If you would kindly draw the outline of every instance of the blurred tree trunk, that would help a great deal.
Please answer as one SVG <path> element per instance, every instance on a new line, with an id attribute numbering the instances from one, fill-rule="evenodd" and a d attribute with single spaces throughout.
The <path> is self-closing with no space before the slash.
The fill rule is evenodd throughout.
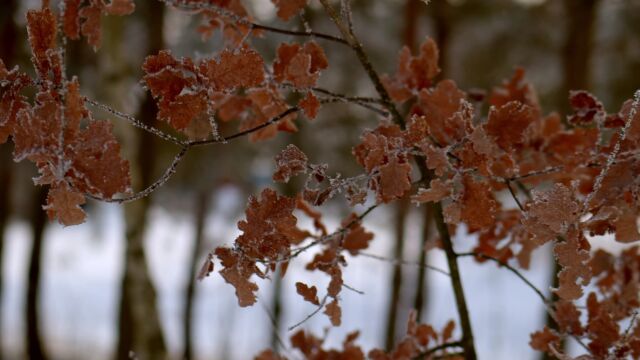
<path id="1" fill-rule="evenodd" d="M 185 305 L 183 319 L 183 329 L 184 349 L 183 360 L 191 360 L 193 357 L 192 341 L 193 313 L 193 307 L 195 296 L 195 288 L 197 272 L 200 267 L 199 263 L 204 242 L 204 233 L 206 218 L 208 211 L 210 199 L 210 191 L 204 190 L 199 193 L 196 202 L 195 213 L 195 234 L 188 275 L 188 283 L 185 298 Z"/>
<path id="2" fill-rule="evenodd" d="M 397 262 L 393 268 L 390 297 L 387 313 L 386 339 L 385 346 L 387 350 L 391 350 L 394 346 L 396 335 L 396 327 L 398 315 L 400 311 L 400 292 L 402 285 L 402 266 Z M 397 260 L 401 260 L 403 255 L 405 239 L 405 224 L 410 204 L 409 199 L 406 197 L 399 200 L 396 204 L 395 210 L 394 229 L 395 248 L 393 258 Z"/>
<path id="3" fill-rule="evenodd" d="M 435 1 L 431 1 L 428 6 L 429 11 L 434 23 L 434 32 L 435 40 L 439 48 L 439 65 L 441 69 L 441 73 L 440 77 L 446 77 L 449 70 L 449 50 L 451 30 L 453 25 L 452 9 L 448 2 L 443 0 L 439 0 Z"/>
<path id="4" fill-rule="evenodd" d="M 48 189 L 44 187 L 37 187 L 30 208 L 29 220 L 32 230 L 32 247 L 29 262 L 27 282 L 27 291 L 25 312 L 26 320 L 26 341 L 28 358 L 32 360 L 38 360 L 47 359 L 40 335 L 38 303 L 40 286 L 42 250 L 43 244 L 44 232 L 47 221 L 46 212 L 42 209 L 42 205 L 46 202 L 47 192 Z"/>
<path id="5" fill-rule="evenodd" d="M 564 87 L 564 95 L 568 96 L 568 91 L 582 89 L 589 90 L 591 83 L 591 74 L 590 69 L 597 11 L 599 0 L 565 0 L 566 38 L 563 53 Z"/>
<path id="6" fill-rule="evenodd" d="M 119 318 L 119 336 L 116 357 L 120 359 L 129 359 L 131 355 L 140 360 L 159 359 L 167 359 L 167 351 L 161 327 L 156 301 L 156 293 L 152 283 L 146 260 L 144 245 L 144 236 L 147 228 L 148 212 L 150 204 L 150 196 L 126 205 L 125 206 L 126 236 L 124 271 L 121 288 L 121 296 Z M 153 136 L 146 132 L 139 131 L 136 159 L 132 164 L 132 174 L 134 188 L 141 189 L 153 182 L 156 146 Z M 156 53 L 164 47 L 163 32 L 164 5 L 153 3 L 139 2 L 138 13 L 144 14 L 145 26 L 148 30 L 147 36 L 149 48 L 148 53 Z M 151 127 L 156 120 L 156 108 L 153 100 L 148 93 L 138 113 L 138 119 Z"/>
<path id="7" fill-rule="evenodd" d="M 3 285 L 3 254 L 5 240 L 4 236 L 8 223 L 11 211 L 10 200 L 11 175 L 13 168 L 11 153 L 11 149 L 9 144 L 0 145 L 0 164 L 5 164 L 1 173 L 0 171 L 0 309 L 3 309 L 2 305 Z M 2 334 L 2 314 L 0 311 L 0 358 L 2 358 L 3 351 Z"/>
<path id="8" fill-rule="evenodd" d="M 4 245 L 5 241 L 4 236 L 10 215 L 11 211 L 10 201 L 12 174 L 13 169 L 11 151 L 9 143 L 0 145 L 0 164 L 5 164 L 0 174 L 0 309 L 2 309 L 3 279 L 3 265 Z M 13 17 L 16 9 L 16 0 L 7 0 L 3 2 L 4 11 L 0 14 L 0 57 L 8 68 L 12 68 L 15 63 L 17 48 L 16 42 L 17 36 L 17 28 Z M 2 342 L 2 315 L 0 311 L 0 358 L 2 358 L 3 351 Z"/>
<path id="9" fill-rule="evenodd" d="M 423 224 L 421 238 L 422 242 L 420 248 L 419 262 L 420 266 L 418 272 L 416 284 L 416 292 L 414 300 L 414 309 L 416 309 L 417 315 L 417 320 L 421 321 L 424 310 L 427 309 L 428 299 L 425 295 L 426 289 L 428 289 L 428 284 L 426 274 L 427 256 L 426 245 L 431 235 L 431 227 L 432 215 L 430 206 L 425 206 L 424 211 Z"/>

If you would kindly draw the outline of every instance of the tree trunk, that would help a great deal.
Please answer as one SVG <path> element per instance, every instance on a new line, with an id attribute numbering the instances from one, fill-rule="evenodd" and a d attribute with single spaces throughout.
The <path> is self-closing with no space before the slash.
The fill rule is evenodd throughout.
<path id="1" fill-rule="evenodd" d="M 449 42 L 451 31 L 452 23 L 451 6 L 445 1 L 431 1 L 429 5 L 431 15 L 434 22 L 434 28 L 435 40 L 439 48 L 439 65 L 441 69 L 440 77 L 443 78 L 447 76 L 449 71 Z"/>
<path id="2" fill-rule="evenodd" d="M 204 233 L 206 217 L 208 211 L 210 195 L 209 191 L 202 191 L 199 195 L 196 201 L 195 218 L 195 237 L 190 262 L 190 270 L 188 274 L 188 283 L 185 298 L 185 305 L 183 319 L 183 329 L 184 349 L 183 360 L 191 360 L 193 357 L 193 350 L 191 345 L 192 335 L 193 306 L 195 295 L 196 274 L 200 266 L 199 262 L 204 241 Z"/>
<path id="3" fill-rule="evenodd" d="M 161 327 L 156 301 L 156 295 L 147 265 L 144 247 L 144 237 L 147 226 L 148 210 L 150 206 L 150 197 L 125 205 L 126 237 L 124 271 L 121 288 L 121 296 L 119 318 L 119 335 L 116 358 L 120 360 L 132 357 L 142 360 L 167 358 L 167 351 Z M 136 161 L 132 163 L 132 172 L 135 188 L 144 188 L 153 182 L 155 157 L 155 142 L 153 136 L 145 132 L 139 132 L 139 140 L 137 148 Z M 148 31 L 149 54 L 157 53 L 164 46 L 163 33 L 164 5 L 149 2 L 141 4 L 140 12 L 145 14 L 146 27 Z M 154 101 L 148 93 L 141 107 L 137 118 L 146 124 L 151 125 L 156 121 L 156 109 Z"/>
<path id="4" fill-rule="evenodd" d="M 386 349 L 391 350 L 394 346 L 396 335 L 396 327 L 400 304 L 400 292 L 402 285 L 402 268 L 399 263 L 394 266 L 392 276 L 390 300 L 388 310 L 386 334 Z M 405 238 L 405 225 L 410 203 L 408 198 L 403 198 L 397 202 L 394 222 L 395 244 L 394 259 L 401 260 L 403 255 Z"/>
<path id="5" fill-rule="evenodd" d="M 427 276 L 426 278 L 427 253 L 425 249 L 428 241 L 431 235 L 431 222 L 432 220 L 431 207 L 424 207 L 424 213 L 422 233 L 422 241 L 420 249 L 418 277 L 416 283 L 416 292 L 414 300 L 414 308 L 416 309 L 418 321 L 423 321 L 422 316 L 424 311 L 427 307 L 428 301 L 428 297 L 425 296 L 425 291 L 428 287 Z"/>
<path id="6" fill-rule="evenodd" d="M 564 94 L 568 96 L 568 91 L 572 90 L 589 89 L 591 84 L 591 74 L 590 70 L 593 38 L 595 31 L 595 22 L 599 0 L 565 0 L 565 13 L 567 21 L 566 26 L 566 38 L 563 53 L 564 87 Z"/>
<path id="7" fill-rule="evenodd" d="M 13 168 L 12 163 L 11 148 L 9 143 L 0 145 L 0 164 L 5 164 L 1 173 L 0 171 L 0 309 L 2 309 L 3 270 L 3 262 L 4 236 L 11 210 L 10 201 L 11 176 Z M 6 0 L 3 4 L 4 10 L 0 16 L 0 57 L 8 68 L 12 67 L 15 62 L 17 31 L 15 22 L 13 18 L 16 7 L 16 0 Z M 0 311 L 0 339 L 2 339 L 2 317 Z M 2 341 L 0 341 L 0 358 L 3 353 Z"/>
<path id="8" fill-rule="evenodd" d="M 29 218 L 31 224 L 33 241 L 32 246 L 29 263 L 27 283 L 27 293 L 25 313 L 26 319 L 26 337 L 28 358 L 32 360 L 42 360 L 47 358 L 40 335 L 38 306 L 41 272 L 41 262 L 44 232 L 47 221 L 46 214 L 41 206 L 46 202 L 47 192 L 47 188 L 43 187 L 38 187 L 34 195 Z"/>

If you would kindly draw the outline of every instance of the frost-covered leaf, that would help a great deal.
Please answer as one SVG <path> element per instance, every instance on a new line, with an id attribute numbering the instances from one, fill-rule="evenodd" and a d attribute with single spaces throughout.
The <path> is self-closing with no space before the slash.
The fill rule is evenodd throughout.
<path id="1" fill-rule="evenodd" d="M 287 21 L 288 20 L 299 13 L 307 4 L 307 0 L 272 0 L 278 10 L 276 15 L 283 20 Z"/>
<path id="2" fill-rule="evenodd" d="M 307 171 L 307 166 L 308 160 L 306 156 L 299 148 L 292 144 L 289 144 L 281 153 L 276 156 L 276 170 L 273 176 L 274 181 L 287 183 L 291 177 Z"/>
<path id="3" fill-rule="evenodd" d="M 430 187 L 427 189 L 421 187 L 416 195 L 412 196 L 412 201 L 417 203 L 434 202 L 438 202 L 445 198 L 449 196 L 452 190 L 452 183 L 444 182 L 439 179 L 435 179 L 430 181 Z"/>
<path id="4" fill-rule="evenodd" d="M 49 190 L 47 198 L 47 205 L 43 207 L 47 212 L 50 219 L 58 218 L 61 224 L 68 226 L 82 224 L 87 216 L 80 206 L 85 203 L 85 197 L 83 194 L 73 191 L 67 185 L 53 187 Z"/>
<path id="5" fill-rule="evenodd" d="M 273 65 L 273 70 L 276 81 L 281 82 L 288 82 L 299 88 L 306 88 L 314 86 L 320 76 L 320 71 L 328 67 L 328 61 L 323 49 L 316 42 L 312 41 L 301 45 L 296 43 L 290 44 L 283 43 L 278 47 L 277 54 L 277 58 Z"/>

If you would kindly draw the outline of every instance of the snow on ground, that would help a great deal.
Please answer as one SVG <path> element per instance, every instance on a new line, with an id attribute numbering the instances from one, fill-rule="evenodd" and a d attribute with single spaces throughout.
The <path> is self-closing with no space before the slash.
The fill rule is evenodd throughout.
<path id="1" fill-rule="evenodd" d="M 102 204 L 85 225 L 65 228 L 54 224 L 46 230 L 41 306 L 42 326 L 47 347 L 57 359 L 83 359 L 90 352 L 93 359 L 108 359 L 114 346 L 123 250 L 123 221 L 120 207 Z M 534 359 L 536 355 L 528 348 L 529 334 L 542 326 L 544 308 L 536 295 L 511 273 L 490 263 L 479 265 L 468 257 L 460 262 L 480 359 Z M 260 282 L 259 304 L 247 309 L 238 308 L 233 288 L 216 273 L 198 284 L 195 308 L 195 349 L 201 359 L 246 359 L 269 346 L 271 327 L 267 312 L 272 296 L 269 282 Z M 159 305 L 168 347 L 175 354 L 179 354 L 183 345 L 180 337 L 181 315 L 193 234 L 192 219 L 170 213 L 162 209 L 153 209 L 147 239 L 148 261 L 159 297 Z M 376 259 L 358 257 L 350 259 L 343 276 L 347 284 L 366 293 L 362 295 L 345 289 L 342 294 L 343 327 L 330 329 L 328 344 L 339 346 L 345 334 L 356 329 L 362 331 L 358 342 L 367 350 L 383 344 L 388 291 L 392 265 Z M 21 354 L 23 328 L 22 313 L 30 234 L 27 224 L 14 222 L 7 229 L 4 260 L 5 272 L 2 309 L 3 343 L 16 354 Z M 298 322 L 315 308 L 295 294 L 295 281 L 317 284 L 321 294 L 327 279 L 323 276 L 307 272 L 302 267 L 313 254 L 305 254 L 292 263 L 284 280 L 284 318 L 280 336 L 288 339 L 287 327 Z M 231 243 L 237 234 L 234 213 L 241 200 L 237 194 L 227 194 L 218 201 L 207 222 L 208 249 L 219 243 Z M 456 315 L 455 304 L 448 277 L 430 270 L 428 274 L 430 307 L 426 315 L 429 322 L 439 328 Z M 392 252 L 388 240 L 392 222 L 385 210 L 377 210 L 365 220 L 365 226 L 376 234 L 369 253 L 387 256 Z M 328 319 L 319 313 L 303 326 L 319 334 L 328 326 Z M 550 269 L 547 248 L 536 251 L 532 264 L 532 269 Z M 547 270 L 523 272 L 533 283 L 544 290 L 549 274 Z M 441 251 L 432 251 L 429 261 L 433 265 L 446 270 L 446 261 Z M 417 236 L 421 224 L 415 215 L 409 221 L 409 236 Z M 455 238 L 459 251 L 471 245 L 470 239 Z M 406 258 L 416 257 L 416 247 L 407 245 Z M 407 276 L 415 276 L 416 268 L 409 266 L 404 269 Z M 338 219 L 333 218 L 329 225 L 337 226 Z"/>

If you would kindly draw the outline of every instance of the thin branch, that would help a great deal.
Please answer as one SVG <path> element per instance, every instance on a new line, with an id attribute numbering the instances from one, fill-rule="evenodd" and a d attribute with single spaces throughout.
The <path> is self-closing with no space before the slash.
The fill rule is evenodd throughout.
<path id="1" fill-rule="evenodd" d="M 288 328 L 288 331 L 291 331 L 303 324 L 317 314 L 324 306 L 328 298 L 328 294 L 326 294 L 318 306 L 314 311 L 309 314 L 303 319 L 297 323 L 293 325 Z"/>
<path id="2" fill-rule="evenodd" d="M 285 343 L 281 337 L 279 333 L 279 329 L 277 327 L 277 323 L 275 318 L 268 307 L 264 302 L 259 299 L 259 302 L 265 312 L 269 318 L 270 322 L 272 326 L 272 330 L 275 335 L 276 341 L 278 344 L 283 350 L 288 352 L 288 349 Z"/>
<path id="3" fill-rule="evenodd" d="M 625 140 L 632 122 L 637 114 L 640 107 L 640 90 L 637 90 L 634 95 L 634 99 L 626 119 L 624 127 L 620 131 L 620 137 L 614 146 L 613 150 L 607 159 L 605 166 L 601 170 L 597 177 L 596 177 L 592 191 L 588 194 L 586 199 L 583 204 L 582 213 L 584 214 L 588 209 L 593 198 L 601 188 L 604 178 L 615 161 L 621 148 L 621 145 Z"/>
<path id="4" fill-rule="evenodd" d="M 114 198 L 110 199 L 97 196 L 91 194 L 87 194 L 88 197 L 101 201 L 111 203 L 127 203 L 141 199 L 149 195 L 167 182 L 176 171 L 178 165 L 182 160 L 191 146 L 184 145 L 178 154 L 176 155 L 171 164 L 165 171 L 161 177 L 152 184 L 143 190 L 123 198 Z"/>
<path id="5" fill-rule="evenodd" d="M 204 140 L 191 141 L 186 144 L 190 147 L 207 145 L 220 143 L 224 143 L 250 134 L 274 124 L 287 117 L 289 115 L 301 111 L 302 109 L 298 107 L 292 107 L 261 124 L 246 130 L 244 130 L 228 136 L 220 138 L 215 138 Z"/>
<path id="6" fill-rule="evenodd" d="M 381 98 L 382 102 L 391 114 L 395 122 L 399 124 L 403 129 L 405 121 L 394 104 L 389 94 L 383 84 L 378 74 L 373 67 L 360 42 L 350 30 L 348 26 L 343 23 L 335 9 L 330 5 L 328 0 L 320 0 L 326 12 L 333 21 L 349 45 L 354 51 L 360 62 Z"/>
<path id="7" fill-rule="evenodd" d="M 209 10 L 214 12 L 219 15 L 230 19 L 237 23 L 245 25 L 253 29 L 294 36 L 309 37 L 313 37 L 327 40 L 346 45 L 349 43 L 343 39 L 332 35 L 311 31 L 296 31 L 279 28 L 255 23 L 245 17 L 240 16 L 214 3 L 208 2 L 187 2 L 183 0 L 160 0 L 167 4 L 183 10 Z"/>
<path id="8" fill-rule="evenodd" d="M 365 295 L 364 291 L 359 290 L 345 283 L 343 283 L 342 286 L 347 289 L 352 291 L 360 295 Z"/>
<path id="9" fill-rule="evenodd" d="M 447 276 L 451 276 L 447 271 L 437 267 L 426 264 L 422 266 L 420 263 L 406 260 L 402 259 L 395 259 L 389 258 L 382 256 L 363 252 L 359 252 L 358 255 L 361 256 L 387 262 L 392 264 L 399 265 L 413 266 L 420 267 L 434 271 L 442 274 Z"/>
<path id="10" fill-rule="evenodd" d="M 456 257 L 471 257 L 469 256 L 477 257 L 492 261 L 507 269 L 514 274 L 524 282 L 528 287 L 532 289 L 543 302 L 546 306 L 550 304 L 550 302 L 540 290 L 530 281 L 516 269 L 508 264 L 496 258 L 482 253 L 474 252 L 467 252 L 465 253 L 458 253 Z"/>
<path id="11" fill-rule="evenodd" d="M 511 185 L 511 181 L 507 179 L 504 181 L 512 197 L 515 201 L 517 205 L 522 212 L 526 211 L 525 210 L 519 199 L 515 193 Z"/>
<path id="12" fill-rule="evenodd" d="M 350 96 L 345 95 L 333 92 L 329 90 L 322 88 L 316 87 L 312 87 L 311 90 L 315 92 L 334 97 L 343 99 L 348 102 L 353 102 L 376 103 L 383 103 L 380 99 L 372 97 Z"/>
<path id="13" fill-rule="evenodd" d="M 185 142 L 169 134 L 167 134 L 156 128 L 147 125 L 137 119 L 133 116 L 119 111 L 112 108 L 106 105 L 90 99 L 85 98 L 85 102 L 102 110 L 122 119 L 126 120 L 134 126 L 154 135 L 162 139 L 180 146 L 184 146 Z"/>
<path id="14" fill-rule="evenodd" d="M 454 292 L 463 335 L 462 341 L 466 359 L 475 360 L 477 357 L 474 342 L 474 337 L 460 274 L 458 268 L 457 260 L 447 225 L 444 220 L 442 204 L 439 202 L 431 204 L 434 208 L 434 217 L 446 254 L 451 276 L 451 281 Z M 329 0 L 319 0 L 326 12 L 333 21 L 356 54 L 362 66 L 368 75 L 385 106 L 390 112 L 394 122 L 403 129 L 407 126 L 403 117 L 398 110 L 365 52 L 362 45 L 348 26 L 343 23 L 334 8 L 329 4 Z M 427 182 L 434 176 L 426 167 L 423 159 L 417 158 L 417 163 L 423 179 Z"/>

